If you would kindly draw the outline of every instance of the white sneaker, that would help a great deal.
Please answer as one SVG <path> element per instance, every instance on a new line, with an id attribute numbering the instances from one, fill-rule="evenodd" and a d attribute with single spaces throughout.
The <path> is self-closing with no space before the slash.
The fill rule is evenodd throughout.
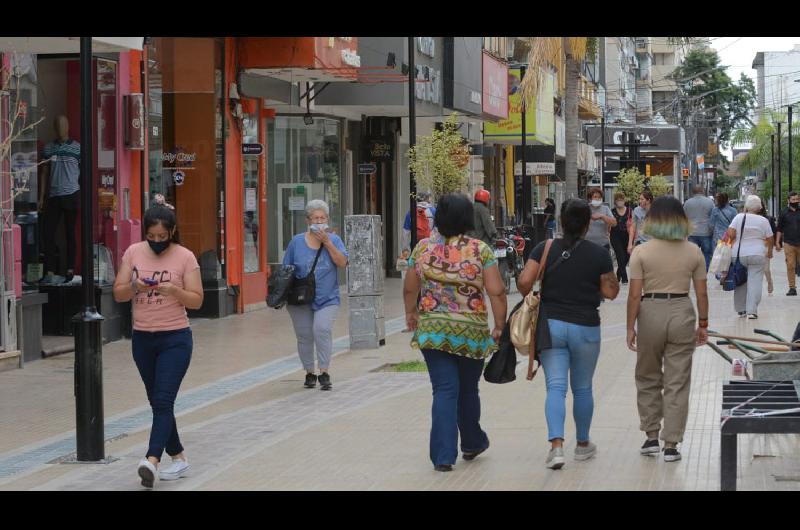
<path id="1" fill-rule="evenodd" d="M 584 446 L 576 445 L 574 455 L 575 460 L 587 460 L 595 456 L 597 449 L 597 445 L 590 441 L 588 445 Z"/>
<path id="2" fill-rule="evenodd" d="M 552 469 L 556 470 L 560 469 L 564 466 L 565 460 L 563 451 L 563 447 L 555 447 L 550 450 L 547 457 L 546 462 L 546 467 Z"/>
<path id="3" fill-rule="evenodd" d="M 159 471 L 159 480 L 168 481 L 176 480 L 185 476 L 186 471 L 189 469 L 189 465 L 186 460 L 178 459 L 173 459 L 171 465 L 165 469 Z"/>
<path id="4" fill-rule="evenodd" d="M 155 465 L 145 458 L 139 462 L 138 470 L 138 474 L 141 479 L 141 485 L 147 488 L 153 488 L 154 483 L 157 469 Z"/>

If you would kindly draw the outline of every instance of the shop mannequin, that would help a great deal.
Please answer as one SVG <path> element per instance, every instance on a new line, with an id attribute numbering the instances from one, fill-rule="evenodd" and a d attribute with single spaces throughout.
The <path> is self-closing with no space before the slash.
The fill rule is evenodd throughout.
<path id="1" fill-rule="evenodd" d="M 80 144 L 69 138 L 69 123 L 66 116 L 60 115 L 53 121 L 57 140 L 47 144 L 44 148 L 42 158 L 45 162 L 42 166 L 43 183 L 40 187 L 39 206 L 44 213 L 44 245 L 46 258 L 45 271 L 60 274 L 59 264 L 56 258 L 56 234 L 63 215 L 64 220 L 67 258 L 65 275 L 69 282 L 74 273 L 76 250 L 75 232 L 80 192 L 79 180 L 80 176 Z"/>

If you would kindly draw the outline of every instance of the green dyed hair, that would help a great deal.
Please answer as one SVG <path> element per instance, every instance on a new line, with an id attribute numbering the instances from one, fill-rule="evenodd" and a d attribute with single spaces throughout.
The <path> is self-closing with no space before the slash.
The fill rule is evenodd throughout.
<path id="1" fill-rule="evenodd" d="M 653 201 L 646 218 L 643 229 L 645 234 L 657 239 L 668 240 L 686 240 L 690 232 L 691 227 L 682 205 L 679 200 L 672 196 L 666 195 L 657 198 Z"/>

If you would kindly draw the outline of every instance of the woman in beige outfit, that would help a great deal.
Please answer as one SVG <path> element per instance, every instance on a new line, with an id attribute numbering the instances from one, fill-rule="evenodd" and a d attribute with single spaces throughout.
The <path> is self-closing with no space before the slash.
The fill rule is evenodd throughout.
<path id="1" fill-rule="evenodd" d="M 687 240 L 690 230 L 688 220 L 680 202 L 672 196 L 661 196 L 653 202 L 642 230 L 653 239 L 636 247 L 631 255 L 630 268 L 630 286 L 627 307 L 627 341 L 629 348 L 637 353 L 636 369 L 637 403 L 640 419 L 640 428 L 648 436 L 640 451 L 644 456 L 660 454 L 659 431 L 664 442 L 664 461 L 671 462 L 682 459 L 677 446 L 683 439 L 688 413 L 692 357 L 696 345 L 704 345 L 707 339 L 708 315 L 708 302 L 705 260 L 700 248 Z M 689 293 L 691 281 L 694 285 L 699 316 L 697 320 Z"/>

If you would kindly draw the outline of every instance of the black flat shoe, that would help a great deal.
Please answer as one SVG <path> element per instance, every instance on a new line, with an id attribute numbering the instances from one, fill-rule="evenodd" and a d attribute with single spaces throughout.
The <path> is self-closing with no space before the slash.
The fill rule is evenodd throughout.
<path id="1" fill-rule="evenodd" d="M 488 443 L 487 446 L 484 448 L 476 452 L 463 452 L 463 459 L 469 461 L 473 460 L 479 455 L 486 451 L 489 447 Z"/>
<path id="2" fill-rule="evenodd" d="M 451 465 L 437 465 L 433 468 L 437 471 L 443 472 L 447 472 L 452 471 L 453 466 Z"/>

